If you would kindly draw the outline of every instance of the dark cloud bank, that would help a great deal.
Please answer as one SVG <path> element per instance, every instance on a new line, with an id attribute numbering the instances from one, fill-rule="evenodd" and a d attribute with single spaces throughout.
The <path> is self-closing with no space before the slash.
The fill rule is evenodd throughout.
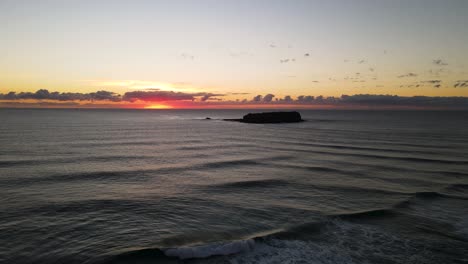
<path id="1" fill-rule="evenodd" d="M 205 101 L 214 96 L 224 96 L 224 94 L 204 93 L 189 93 L 169 91 L 164 91 L 157 89 L 152 89 L 144 91 L 137 91 L 127 92 L 123 95 L 107 91 L 100 91 L 89 93 L 70 93 L 50 92 L 44 88 L 33 93 L 29 92 L 22 92 L 18 93 L 14 92 L 10 92 L 6 94 L 0 94 L 0 100 L 26 100 L 30 99 L 37 100 L 64 101 L 101 101 L 122 102 L 149 101 L 169 101 L 190 100 L 194 100 L 199 97 L 201 101 Z"/>
<path id="2" fill-rule="evenodd" d="M 377 95 L 367 94 L 347 95 L 343 95 L 339 97 L 307 96 L 302 95 L 295 98 L 288 96 L 273 99 L 274 95 L 268 94 L 263 97 L 260 95 L 255 96 L 252 100 L 253 102 L 269 104 L 282 104 L 305 105 L 320 105 L 343 106 L 352 106 L 389 107 L 393 106 L 398 107 L 418 107 L 455 108 L 468 109 L 468 97 L 439 97 L 417 96 L 408 97 L 393 95 Z"/>
<path id="3" fill-rule="evenodd" d="M 105 100 L 115 102 L 121 101 L 121 96 L 115 93 L 106 91 L 100 91 L 89 93 L 68 93 L 50 92 L 44 89 L 40 89 L 34 93 L 28 92 L 22 92 L 18 93 L 14 92 L 10 92 L 6 94 L 0 94 L 0 100 L 24 100 L 31 99 L 42 100 L 65 101 L 101 101 Z"/>
<path id="4" fill-rule="evenodd" d="M 393 108 L 430 108 L 453 109 L 468 109 L 468 97 L 439 97 L 417 96 L 408 97 L 392 95 L 375 95 L 369 94 L 343 95 L 339 97 L 332 97 L 301 95 L 297 97 L 292 97 L 288 95 L 281 97 L 277 97 L 273 94 L 259 95 L 255 96 L 251 99 L 232 101 L 219 99 L 227 94 L 215 93 L 191 93 L 168 91 L 164 91 L 156 89 L 141 91 L 136 91 L 128 92 L 122 95 L 107 91 L 100 91 L 89 93 L 70 93 L 50 92 L 47 90 L 41 89 L 34 93 L 28 92 L 12 92 L 4 94 L 0 94 L 0 105 L 5 107 L 22 105 L 26 107 L 37 106 L 39 107 L 53 105 L 66 107 L 91 106 L 95 103 L 116 107 L 112 103 L 124 103 L 131 104 L 137 102 L 153 102 L 182 101 L 189 102 L 191 106 L 217 105 L 221 106 L 238 105 L 262 105 L 270 107 L 277 105 L 280 106 L 290 105 L 295 106 L 321 106 L 345 108 L 350 107 Z M 26 100 L 39 100 L 36 102 L 24 101 Z M 460 86 L 467 81 L 460 81 Z M 81 104 L 76 102 L 84 102 Z"/>

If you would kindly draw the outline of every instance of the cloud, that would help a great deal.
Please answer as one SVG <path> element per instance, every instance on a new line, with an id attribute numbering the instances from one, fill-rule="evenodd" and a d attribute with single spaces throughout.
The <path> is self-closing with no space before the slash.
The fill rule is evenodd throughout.
<path id="1" fill-rule="evenodd" d="M 139 100 L 144 101 L 159 101 L 182 100 L 194 100 L 194 96 L 193 95 L 180 92 L 166 91 L 162 91 L 157 90 L 153 91 L 140 91 L 126 92 L 124 95 L 122 99 L 125 101 L 127 101 L 131 102 Z"/>
<path id="2" fill-rule="evenodd" d="M 397 106 L 408 106 L 431 107 L 455 107 L 468 108 L 468 97 L 437 97 L 419 96 L 407 97 L 392 95 L 380 95 L 361 94 L 352 96 L 344 95 L 342 96 L 340 101 L 341 103 L 350 104 L 378 105 Z"/>
<path id="3" fill-rule="evenodd" d="M 425 81 L 421 81 L 421 83 L 427 83 L 431 85 L 433 85 L 434 88 L 440 88 L 441 86 L 442 81 L 440 80 L 427 80 Z"/>
<path id="4" fill-rule="evenodd" d="M 291 59 L 280 59 L 280 63 L 283 63 L 294 62 L 297 60 L 293 58 Z"/>
<path id="5" fill-rule="evenodd" d="M 429 73 L 430 74 L 436 77 L 438 77 L 443 73 L 448 73 L 449 71 L 443 68 L 438 68 L 440 69 L 432 69 L 428 71 Z"/>
<path id="6" fill-rule="evenodd" d="M 40 89 L 34 93 L 30 92 L 20 92 L 22 93 L 11 92 L 4 94 L 0 94 L 0 100 L 12 101 L 25 100 L 63 101 L 91 101 L 89 102 L 100 101 L 120 102 L 124 101 L 128 102 L 143 101 L 169 101 L 192 100 L 200 97 L 200 99 L 205 101 L 214 96 L 225 96 L 225 94 L 215 93 L 207 93 L 203 92 L 195 93 L 191 93 L 168 91 L 164 91 L 157 89 L 152 89 L 141 91 L 126 92 L 123 96 L 113 92 L 105 91 L 100 91 L 89 93 L 70 93 L 50 92 L 45 89 Z"/>
<path id="7" fill-rule="evenodd" d="M 121 101 L 121 96 L 115 93 L 107 91 L 100 91 L 89 93 L 73 93 L 67 92 L 63 93 L 57 92 L 50 92 L 45 89 L 40 89 L 34 93 L 30 92 L 22 92 L 18 93 L 14 92 L 10 92 L 6 94 L 0 94 L 0 100 L 25 100 L 29 99 L 42 100 L 65 101 L 102 101 L 106 100 L 108 101 L 117 102 Z"/>
<path id="8" fill-rule="evenodd" d="M 427 81 L 422 81 L 422 83 L 437 84 L 441 83 L 441 80 L 425 80 Z"/>
<path id="9" fill-rule="evenodd" d="M 262 100 L 262 96 L 260 95 L 255 96 L 252 100 L 254 102 L 260 102 Z"/>
<path id="10" fill-rule="evenodd" d="M 213 97 L 218 95 L 209 94 L 206 94 L 204 95 L 200 98 L 201 103 L 202 102 L 211 101 L 222 101 L 222 99 L 221 98 L 217 98 Z"/>
<path id="11" fill-rule="evenodd" d="M 297 102 L 304 103 L 308 103 L 313 102 L 314 98 L 314 96 L 308 96 L 300 95 L 299 97 L 298 95 Z"/>
<path id="12" fill-rule="evenodd" d="M 194 58 L 194 55 L 187 53 L 182 53 L 180 56 L 184 59 L 194 60 L 195 56 Z"/>
<path id="13" fill-rule="evenodd" d="M 231 52 L 229 53 L 231 57 L 243 57 L 252 56 L 253 54 L 249 52 L 243 51 L 239 52 Z"/>
<path id="14" fill-rule="evenodd" d="M 416 77 L 419 75 L 411 72 L 409 72 L 409 73 L 397 76 L 399 78 L 412 77 Z"/>
<path id="15" fill-rule="evenodd" d="M 429 80 L 425 81 L 422 81 L 422 82 L 434 84 L 435 83 L 439 83 L 442 81 L 440 80 Z"/>
<path id="16" fill-rule="evenodd" d="M 229 93 L 227 94 L 234 95 L 247 95 L 251 93 L 239 92 L 232 92 L 234 93 Z"/>
<path id="17" fill-rule="evenodd" d="M 417 96 L 408 97 L 393 95 L 377 95 L 369 94 L 343 95 L 340 97 L 330 97 L 305 95 L 301 95 L 296 98 L 287 95 L 282 98 L 273 99 L 273 94 L 268 94 L 264 96 L 258 95 L 250 101 L 245 100 L 236 102 L 242 104 L 268 105 L 275 106 L 287 105 L 306 106 L 324 106 L 345 108 L 358 106 L 363 107 L 404 108 L 427 108 L 468 109 L 468 97 L 439 97 Z M 224 104 L 229 104 L 229 101 L 225 101 Z"/>
<path id="18" fill-rule="evenodd" d="M 214 96 L 223 96 L 226 94 L 204 93 L 205 92 L 197 93 L 191 93 L 168 91 L 154 90 L 152 91 L 137 91 L 127 92 L 123 95 L 122 100 L 132 102 L 139 100 L 142 101 L 158 102 L 167 101 L 195 100 L 197 97 L 201 97 L 201 100 L 205 101 Z"/>
<path id="19" fill-rule="evenodd" d="M 446 66 L 449 64 L 440 59 L 435 59 L 434 61 L 433 59 L 433 64 L 440 66 Z"/>
<path id="20" fill-rule="evenodd" d="M 468 89 L 468 80 L 460 80 L 456 81 L 453 87 L 456 88 L 462 88 L 467 87 Z"/>
<path id="21" fill-rule="evenodd" d="M 52 108 L 62 108 L 79 107 L 80 105 L 79 103 L 75 102 L 31 102 L 11 101 L 0 101 L 0 107 L 22 108 L 35 108 L 39 107 Z"/>
<path id="22" fill-rule="evenodd" d="M 200 100 L 202 101 L 206 101 L 211 98 L 210 97 L 209 95 L 205 95 L 201 97 Z"/>
<path id="23" fill-rule="evenodd" d="M 229 100 L 222 100 L 218 98 L 226 94 L 201 92 L 195 93 L 189 93 L 170 91 L 154 90 L 136 91 L 128 92 L 122 95 L 106 91 L 101 91 L 89 93 L 65 93 L 53 92 L 43 89 L 34 93 L 28 92 L 11 92 L 0 95 L 0 107 L 125 107 L 140 108 L 146 106 L 148 102 L 175 101 L 175 104 L 181 107 L 217 107 L 221 106 L 230 107 L 251 107 L 255 105 L 260 105 L 266 107 L 304 107 L 369 108 L 430 108 L 453 109 L 468 109 L 468 97 L 438 97 L 418 96 L 408 97 L 393 95 L 360 94 L 354 95 L 343 95 L 339 97 L 331 97 L 304 95 L 293 97 L 289 95 L 277 98 L 274 94 L 258 95 L 249 100 L 245 99 Z M 468 87 L 468 80 L 460 80 L 455 83 L 456 87 Z M 437 88 L 441 86 L 441 80 L 429 80 L 428 82 Z M 418 82 L 411 85 L 413 87 L 418 87 Z"/>
<path id="24" fill-rule="evenodd" d="M 264 102 L 271 102 L 272 100 L 272 99 L 276 96 L 272 94 L 268 94 L 264 96 L 263 99 Z"/>

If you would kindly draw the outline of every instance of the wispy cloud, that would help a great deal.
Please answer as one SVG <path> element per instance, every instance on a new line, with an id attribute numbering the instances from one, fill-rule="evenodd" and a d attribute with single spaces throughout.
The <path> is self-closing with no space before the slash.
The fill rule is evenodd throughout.
<path id="1" fill-rule="evenodd" d="M 280 63 L 283 63 L 293 62 L 297 61 L 293 58 L 291 59 L 280 59 Z"/>
<path id="2" fill-rule="evenodd" d="M 416 77 L 419 75 L 411 72 L 409 73 L 397 76 L 399 78 L 412 77 Z"/>
<path id="3" fill-rule="evenodd" d="M 468 80 L 460 80 L 456 81 L 453 87 L 456 88 L 464 88 L 464 87 L 468 88 Z"/>
<path id="4" fill-rule="evenodd" d="M 439 77 L 442 73 L 449 73 L 449 71 L 447 69 L 443 68 L 439 68 L 437 69 L 431 69 L 427 72 L 431 75 L 435 77 Z"/>
<path id="5" fill-rule="evenodd" d="M 428 80 L 424 81 L 421 82 L 425 83 L 436 84 L 443 82 L 440 80 Z"/>
<path id="6" fill-rule="evenodd" d="M 440 88 L 441 86 L 442 80 L 424 80 L 426 81 L 422 81 L 420 82 L 424 84 L 425 83 L 432 85 L 433 85 L 434 88 Z"/>
<path id="7" fill-rule="evenodd" d="M 241 92 L 234 92 L 230 93 L 227 94 L 231 95 L 248 95 L 251 93 Z"/>
<path id="8" fill-rule="evenodd" d="M 195 58 L 195 56 L 191 54 L 187 53 L 185 53 L 185 52 L 180 55 L 183 59 L 191 60 L 194 60 Z"/>
<path id="9" fill-rule="evenodd" d="M 231 52 L 228 54 L 232 57 L 244 57 L 253 56 L 253 54 L 249 52 L 243 51 L 239 51 L 241 52 Z"/>
<path id="10" fill-rule="evenodd" d="M 441 59 L 434 59 L 433 62 L 433 64 L 440 66 L 446 66 L 449 64 L 445 62 Z"/>

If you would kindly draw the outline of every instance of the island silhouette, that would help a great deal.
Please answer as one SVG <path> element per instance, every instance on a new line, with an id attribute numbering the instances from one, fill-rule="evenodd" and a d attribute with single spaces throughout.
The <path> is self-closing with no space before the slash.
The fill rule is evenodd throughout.
<path id="1" fill-rule="evenodd" d="M 295 111 L 281 111 L 276 112 L 269 112 L 255 113 L 251 113 L 244 115 L 242 119 L 222 119 L 226 121 L 231 121 L 247 123 L 289 123 L 302 122 L 304 121 L 301 116 L 299 112 Z"/>

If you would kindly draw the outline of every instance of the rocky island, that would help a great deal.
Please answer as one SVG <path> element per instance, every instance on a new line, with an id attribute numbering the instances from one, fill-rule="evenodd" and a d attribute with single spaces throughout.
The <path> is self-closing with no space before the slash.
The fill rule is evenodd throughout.
<path id="1" fill-rule="evenodd" d="M 233 121 L 247 123 L 289 123 L 300 122 L 304 121 L 301 116 L 299 112 L 295 111 L 291 111 L 287 112 L 272 112 L 254 113 L 250 113 L 246 115 L 241 119 L 223 119 L 226 121 Z"/>

